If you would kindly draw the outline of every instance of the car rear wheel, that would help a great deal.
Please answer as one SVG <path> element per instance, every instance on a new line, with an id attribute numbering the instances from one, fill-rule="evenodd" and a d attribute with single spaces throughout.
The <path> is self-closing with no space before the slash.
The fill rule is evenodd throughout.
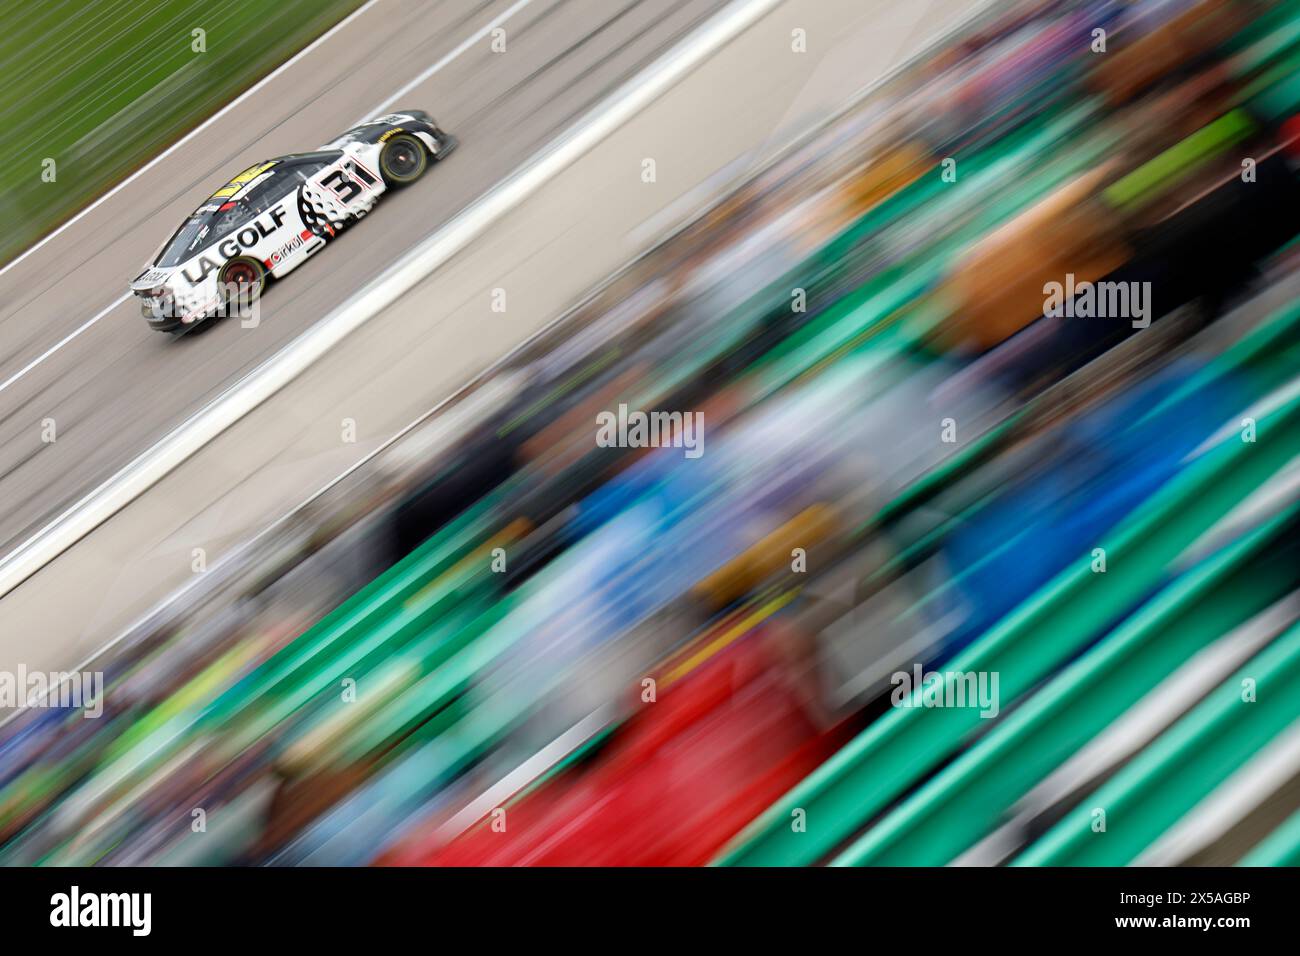
<path id="1" fill-rule="evenodd" d="M 264 287 L 267 273 L 265 267 L 257 260 L 245 257 L 239 257 L 228 261 L 220 273 L 220 280 L 224 285 L 235 287 L 227 293 L 228 301 L 231 293 L 236 293 L 244 302 L 252 302 L 259 299 Z"/>
<path id="2" fill-rule="evenodd" d="M 387 185 L 391 187 L 407 185 L 418 179 L 428 167 L 428 154 L 423 142 L 412 134 L 402 133 L 390 138 L 382 149 L 379 161 L 382 175 Z"/>

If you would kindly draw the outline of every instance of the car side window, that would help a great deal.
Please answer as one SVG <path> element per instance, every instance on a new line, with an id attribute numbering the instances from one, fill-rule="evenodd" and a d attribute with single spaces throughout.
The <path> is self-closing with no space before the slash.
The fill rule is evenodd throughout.
<path id="1" fill-rule="evenodd" d="M 296 187 L 299 181 L 289 170 L 278 173 L 249 193 L 242 201 L 247 217 L 251 219 L 265 212 Z"/>
<path id="2" fill-rule="evenodd" d="M 295 188 L 310 179 L 322 170 L 327 164 L 321 160 L 296 164 L 290 167 L 285 177 L 285 191 Z"/>

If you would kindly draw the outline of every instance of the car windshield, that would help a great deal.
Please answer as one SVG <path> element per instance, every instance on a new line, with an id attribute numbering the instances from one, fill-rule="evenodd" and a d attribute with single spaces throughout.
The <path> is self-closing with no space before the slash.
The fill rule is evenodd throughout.
<path id="1" fill-rule="evenodd" d="M 155 266 L 170 268 L 190 259 L 261 214 L 326 165 L 327 159 L 312 158 L 304 160 L 276 160 L 250 167 L 217 192 L 188 218 L 160 253 Z"/>
<path id="2" fill-rule="evenodd" d="M 236 202 L 230 202 L 226 210 L 204 207 L 197 211 L 186 221 L 167 246 L 155 264 L 162 267 L 173 267 L 187 260 L 227 234 L 256 214 Z"/>

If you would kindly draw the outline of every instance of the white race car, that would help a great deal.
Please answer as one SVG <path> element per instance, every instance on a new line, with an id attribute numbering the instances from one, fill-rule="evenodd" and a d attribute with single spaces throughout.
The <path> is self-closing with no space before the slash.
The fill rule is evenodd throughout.
<path id="1" fill-rule="evenodd" d="M 412 183 L 424 173 L 430 161 L 442 159 L 456 144 L 456 139 L 438 128 L 429 114 L 415 110 L 381 116 L 357 126 L 316 151 L 279 157 L 249 167 L 212 195 L 177 230 L 130 285 L 151 328 L 175 334 L 185 333 L 207 319 L 244 310 L 259 298 L 269 278 L 285 275 L 320 249 L 346 225 L 364 216 L 387 190 Z"/>

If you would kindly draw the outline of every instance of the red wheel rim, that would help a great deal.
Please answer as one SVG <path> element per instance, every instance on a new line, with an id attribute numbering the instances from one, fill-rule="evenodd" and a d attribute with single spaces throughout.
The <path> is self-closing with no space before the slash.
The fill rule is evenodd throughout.
<path id="1" fill-rule="evenodd" d="M 253 285 L 257 278 L 256 272 L 250 263 L 235 263 L 227 268 L 226 281 L 242 288 Z"/>

